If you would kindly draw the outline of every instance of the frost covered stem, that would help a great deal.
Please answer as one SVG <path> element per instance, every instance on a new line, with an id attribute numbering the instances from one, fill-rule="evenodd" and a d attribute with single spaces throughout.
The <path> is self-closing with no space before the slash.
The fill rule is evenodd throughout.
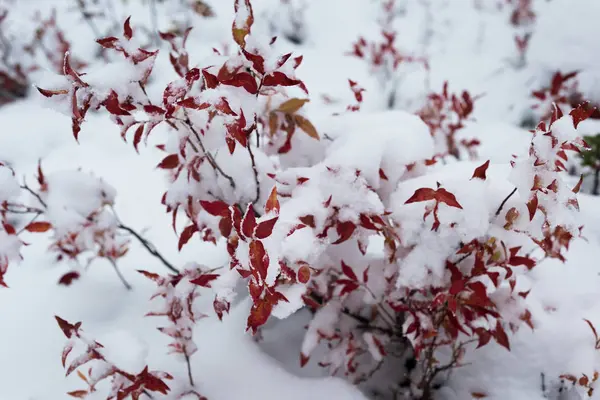
<path id="1" fill-rule="evenodd" d="M 202 150 L 203 151 L 212 167 L 228 180 L 231 186 L 234 190 L 236 186 L 234 179 L 230 175 L 226 174 L 216 162 L 210 153 L 206 149 L 201 139 L 200 135 L 193 126 L 193 125 L 186 112 L 186 118 L 184 121 L 186 125 L 194 135 L 198 141 L 199 144 Z"/>
<path id="2" fill-rule="evenodd" d="M 128 232 L 136 238 L 146 249 L 149 253 L 160 260 L 164 266 L 178 275 L 180 271 L 169 262 L 160 254 L 156 248 L 152 243 L 145 239 L 138 233 L 133 229 L 119 222 L 118 228 L 124 230 Z"/>
<path id="3" fill-rule="evenodd" d="M 127 290 L 131 290 L 133 288 L 132 287 L 126 280 L 120 271 L 117 264 L 115 260 L 111 258 L 108 258 L 109 261 L 113 267 L 117 275 Z"/>
<path id="4" fill-rule="evenodd" d="M 495 216 L 498 216 L 502 210 L 506 203 L 514 194 L 517 190 L 516 186 L 511 193 L 504 199 L 497 210 L 495 214 Z"/>
<path id="5" fill-rule="evenodd" d="M 184 354 L 187 366 L 188 374 L 189 381 L 191 386 L 194 386 L 194 380 L 193 380 L 191 367 L 190 358 L 189 356 L 185 351 Z"/>

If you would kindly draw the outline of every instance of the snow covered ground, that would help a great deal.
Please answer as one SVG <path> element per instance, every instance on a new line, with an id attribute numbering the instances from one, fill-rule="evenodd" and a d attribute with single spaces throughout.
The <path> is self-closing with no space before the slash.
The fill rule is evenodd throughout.
<path id="1" fill-rule="evenodd" d="M 494 0 L 483 0 L 478 11 L 471 0 L 399 0 L 404 10 L 396 22 L 401 45 L 407 53 L 428 57 L 431 70 L 428 79 L 419 67 L 401 74 L 397 103 L 413 112 L 429 88 L 438 92 L 446 79 L 454 89 L 483 95 L 476 105 L 473 119 L 460 136 L 481 139 L 480 159 L 507 165 L 513 154 L 526 154 L 532 134 L 519 127 L 529 110 L 530 92 L 557 68 L 584 70 L 583 91 L 592 99 L 600 99 L 600 58 L 598 51 L 600 4 L 597 0 L 567 0 L 535 1 L 539 17 L 525 68 L 515 69 L 508 60 L 517 56 L 507 13 L 496 10 Z M 10 268 L 5 279 L 10 288 L 0 290 L 0 400 L 55 400 L 68 398 L 66 393 L 83 386 L 76 374 L 65 379 L 60 357 L 66 339 L 53 318 L 56 314 L 70 321 L 83 321 L 83 328 L 107 348 L 118 367 L 135 369 L 144 364 L 157 365 L 173 374 L 186 375 L 184 362 L 166 354 L 167 337 L 155 329 L 156 319 L 144 317 L 155 286 L 135 270 L 164 272 L 163 266 L 143 248 L 134 246 L 119 268 L 134 290 L 126 291 L 109 264 L 98 260 L 73 286 L 56 285 L 66 270 L 46 251 L 49 241 L 33 233 L 24 240 L 32 244 L 23 249 L 23 262 Z M 576 399 L 580 395 L 559 393 L 560 374 L 593 374 L 600 366 L 600 353 L 594 350 L 594 337 L 584 318 L 600 326 L 600 198 L 584 194 L 579 195 L 584 239 L 573 242 L 565 263 L 547 260 L 528 276 L 535 288 L 526 299 L 535 329 L 523 327 L 511 337 L 511 352 L 494 343 L 468 353 L 468 365 L 455 370 L 437 395 L 439 399 L 462 400 L 473 399 L 473 393 L 486 393 L 486 399 L 509 400 Z M 77 142 L 72 138 L 70 118 L 51 110 L 33 90 L 29 97 L 0 108 L 0 158 L 21 174 L 32 179 L 41 158 L 45 173 L 82 168 L 105 180 L 117 190 L 115 210 L 124 222 L 142 232 L 175 265 L 195 259 L 213 268 L 226 264 L 228 257 L 223 244 L 197 243 L 177 252 L 177 238 L 160 202 L 166 187 L 163 172 L 155 168 L 163 153 L 151 146 L 167 134 L 161 127 L 139 154 L 121 140 L 114 124 L 103 115 L 89 114 Z M 199 348 L 191 363 L 198 390 L 210 400 L 361 399 L 369 397 L 369 386 L 362 386 L 363 392 L 340 378 L 332 378 L 313 361 L 300 369 L 298 355 L 308 317 L 304 310 L 267 326 L 258 342 L 244 332 L 249 303 L 245 300 L 233 306 L 230 314 L 221 322 L 213 315 L 200 321 L 194 337 Z M 311 102 L 305 107 L 320 132 L 335 131 L 327 119 L 332 112 L 342 111 L 354 100 L 346 80 L 353 79 L 366 89 L 362 113 L 381 112 L 386 100 L 379 82 L 362 61 L 346 55 L 359 35 L 376 37 L 378 2 L 366 0 L 306 0 L 305 39 L 301 46 L 282 39 L 280 46 L 304 55 L 304 63 L 297 71 L 311 91 Z M 233 11 L 232 0 L 212 0 L 216 17 L 196 23 L 187 47 L 194 66 L 229 39 Z M 57 5 L 74 45 L 73 54 L 92 54 L 93 36 L 76 12 L 65 13 L 66 0 L 27 0 L 15 4 L 15 30 L 26 29 L 29 12 Z M 285 19 L 274 11 L 277 0 L 253 0 L 258 29 L 268 31 Z M 158 93 L 173 77 L 165 50 L 159 58 L 150 91 Z M 133 23 L 147 23 L 147 9 L 129 0 Z M 36 83 L 42 87 L 46 74 L 35 74 Z M 321 99 L 324 95 L 340 102 L 329 104 Z M 212 296 L 200 297 L 209 309 Z M 169 19 L 160 14 L 161 25 Z M 440 174 L 454 174 L 452 168 Z"/>

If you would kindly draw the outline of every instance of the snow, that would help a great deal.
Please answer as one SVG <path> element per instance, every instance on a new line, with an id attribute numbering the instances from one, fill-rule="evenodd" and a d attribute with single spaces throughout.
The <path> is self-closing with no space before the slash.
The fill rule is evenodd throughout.
<path id="1" fill-rule="evenodd" d="M 493 221 L 498 207 L 516 185 L 518 192 L 505 204 L 500 219 L 513 206 L 522 214 L 514 223 L 525 230 L 541 221 L 529 222 L 524 201 L 529 198 L 535 172 L 528 161 L 531 139 L 544 160 L 556 160 L 550 140 L 520 127 L 530 111 L 529 94 L 556 70 L 581 70 L 580 87 L 589 100 L 600 100 L 600 60 L 597 50 L 599 4 L 597 0 L 568 0 L 536 1 L 537 19 L 524 68 L 513 68 L 516 52 L 506 10 L 491 6 L 476 10 L 469 1 L 397 1 L 398 17 L 390 23 L 399 31 L 398 42 L 407 54 L 430 57 L 430 72 L 414 67 L 399 70 L 397 104 L 402 110 L 385 110 L 387 85 L 361 61 L 346 54 L 360 34 L 370 39 L 379 38 L 377 3 L 355 0 L 295 1 L 281 8 L 278 0 L 254 0 L 255 31 L 265 36 L 298 34 L 300 45 L 280 37 L 276 48 L 305 56 L 296 73 L 309 87 L 311 100 L 301 111 L 318 128 L 320 142 L 298 131 L 291 142 L 298 152 L 277 157 L 257 152 L 255 162 L 261 177 L 259 210 L 276 182 L 266 176 L 282 167 L 288 169 L 277 176 L 279 190 L 292 192 L 265 247 L 271 256 L 268 283 L 275 282 L 279 257 L 291 263 L 334 264 L 358 250 L 343 245 L 331 252 L 326 247 L 338 236 L 315 238 L 330 216 L 320 205 L 330 197 L 340 220 L 358 223 L 358 214 L 391 212 L 390 217 L 400 222 L 405 247 L 414 246 L 397 277 L 396 286 L 412 288 L 447 282 L 445 256 L 459 245 L 492 232 L 509 237 Z M 101 113 L 89 111 L 77 144 L 72 137 L 69 105 L 56 112 L 58 100 L 42 98 L 33 87 L 27 98 L 0 107 L 0 188 L 0 202 L 17 200 L 24 175 L 32 186 L 40 159 L 49 188 L 42 197 L 48 208 L 45 216 L 56 230 L 52 235 L 22 235 L 27 246 L 4 228 L 0 228 L 0 273 L 5 261 L 12 261 L 3 279 L 9 287 L 0 289 L 0 398 L 14 400 L 59 400 L 85 384 L 74 374 L 66 379 L 59 359 L 66 339 L 56 325 L 55 315 L 81 324 L 85 332 L 104 346 L 102 354 L 114 364 L 133 373 L 145 368 L 165 370 L 179 378 L 188 376 L 185 361 L 167 354 L 171 339 L 155 328 L 166 325 L 164 319 L 144 317 L 156 285 L 135 271 L 169 272 L 140 245 L 133 245 L 118 267 L 134 290 L 126 291 L 107 260 L 98 260 L 69 287 L 56 284 L 68 269 L 48 249 L 53 242 L 82 227 L 92 213 L 105 232 L 101 243 L 95 230 L 83 232 L 79 239 L 82 248 L 123 243 L 120 236 L 110 236 L 120 222 L 135 228 L 169 260 L 180 267 L 191 259 L 208 267 L 228 270 L 197 298 L 197 308 L 209 316 L 196 324 L 193 339 L 199 349 L 190 360 L 197 390 L 210 400 L 251 399 L 365 399 L 374 397 L 316 365 L 324 350 L 318 338 L 334 334 L 342 304 L 332 300 L 313 316 L 301 305 L 306 286 L 293 283 L 280 291 L 290 301 L 279 303 L 257 341 L 245 331 L 250 303 L 237 271 L 230 270 L 225 242 L 215 245 L 197 240 L 178 253 L 176 236 L 160 200 L 168 188 L 167 204 L 185 201 L 194 190 L 183 177 L 171 183 L 156 166 L 165 155 L 153 146 L 165 143 L 170 153 L 177 153 L 181 138 L 161 124 L 138 154 L 120 138 L 118 128 Z M 533 330 L 525 325 L 510 335 L 511 352 L 494 343 L 467 352 L 466 365 L 451 372 L 435 400 L 464 400 L 481 391 L 490 399 L 529 400 L 583 398 L 570 387 L 559 395 L 560 374 L 591 375 L 600 368 L 600 353 L 594 350 L 594 336 L 584 317 L 600 328 L 600 215 L 600 197 L 579 194 L 580 214 L 554 212 L 551 206 L 570 197 L 578 177 L 565 177 L 556 196 L 539 197 L 553 222 L 565 222 L 574 230 L 583 223 L 583 239 L 574 241 L 566 254 L 567 261 L 547 260 L 531 271 L 518 272 L 518 290 L 532 289 L 529 297 L 514 303 L 504 302 L 508 289 L 487 287 L 507 319 L 517 321 L 524 306 L 532 312 Z M 426 125 L 410 112 L 419 108 L 429 90 L 438 92 L 447 79 L 453 91 L 485 95 L 476 102 L 474 117 L 457 136 L 481 140 L 477 161 L 430 166 L 426 175 L 415 177 L 405 166 L 432 158 L 435 147 Z M 206 163 L 201 167 L 206 190 L 227 201 L 250 202 L 256 190 L 249 153 L 239 145 L 231 156 L 223 139 L 227 120 L 218 116 L 204 142 L 226 174 L 239 182 L 235 189 Z M 213 55 L 212 48 L 231 47 L 230 29 L 233 18 L 233 1 L 209 1 L 217 16 L 206 20 L 184 14 L 173 1 L 173 12 L 159 14 L 160 28 L 170 27 L 170 16 L 197 21 L 187 43 L 191 66 L 220 66 L 225 58 Z M 60 0 L 15 3 L 11 39 L 30 31 L 29 12 L 59 6 L 59 22 L 74 45 L 72 53 L 91 60 L 95 50 L 89 27 Z M 141 71 L 115 57 L 108 66 L 91 65 L 83 79 L 105 94 L 115 87 L 122 98 Z M 419 187 L 435 188 L 437 183 L 455 195 L 463 209 L 439 205 L 440 230 L 423 230 L 427 202 L 404 204 Z M 355 264 L 357 270 L 371 269 L 370 289 L 379 297 L 384 284 L 380 261 L 383 244 L 371 236 L 367 259 Z M 148 93 L 159 105 L 165 84 L 174 80 L 165 46 L 159 54 Z M 585 121 L 576 132 L 567 116 L 552 126 L 560 141 L 573 140 L 578 133 L 597 134 L 597 123 Z M 118 8 L 119 15 L 134 15 L 132 23 L 148 24 L 147 7 L 131 0 Z M 49 89 L 62 88 L 66 81 L 43 69 L 33 74 L 31 83 Z M 347 79 L 356 80 L 366 91 L 360 113 L 341 113 L 355 100 Z M 232 300 L 231 313 L 219 321 L 211 310 L 215 295 Z M 246 97 L 231 106 L 249 115 L 263 106 Z M 244 92 L 239 88 L 202 92 L 202 101 Z M 491 161 L 486 180 L 470 180 L 474 170 L 487 160 Z M 287 235 L 307 212 L 314 216 L 315 228 L 305 227 Z M 380 356 L 372 335 L 362 338 L 376 362 Z M 183 378 L 170 383 L 174 394 L 190 389 Z M 305 369 L 299 368 L 299 352 L 312 356 Z M 298 32 L 288 29 L 295 18 L 306 22 Z M 207 122 L 204 114 L 189 112 L 199 126 Z M 266 47 L 264 42 L 250 37 L 249 46 Z M 248 15 L 240 12 L 235 23 L 242 27 Z M 331 360 L 343 362 L 342 353 L 333 353 Z M 143 29 L 136 29 L 140 41 L 147 40 Z M 310 178 L 304 185 L 295 185 L 298 177 Z M 19 218 L 15 226 L 19 229 L 29 221 Z M 332 105 L 322 99 L 323 94 L 336 100 Z M 518 156 L 514 170 L 508 164 Z M 180 214 L 178 231 L 184 227 Z"/>

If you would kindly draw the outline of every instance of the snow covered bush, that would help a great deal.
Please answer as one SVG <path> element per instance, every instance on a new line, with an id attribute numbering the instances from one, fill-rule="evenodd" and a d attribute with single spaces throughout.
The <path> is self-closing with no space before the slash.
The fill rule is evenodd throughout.
<path id="1" fill-rule="evenodd" d="M 73 287 L 97 260 L 109 263 L 126 291 L 133 289 L 119 267 L 134 246 L 143 248 L 163 265 L 164 275 L 138 267 L 139 274 L 157 286 L 145 314 L 156 317 L 159 331 L 169 338 L 168 350 L 186 367 L 174 372 L 163 366 L 124 362 L 104 341 L 95 339 L 83 329 L 87 321 L 73 322 L 56 315 L 56 322 L 68 340 L 61 357 L 68 376 L 75 372 L 86 385 L 69 393 L 72 397 L 90 399 L 203 399 L 202 377 L 193 370 L 192 361 L 204 352 L 195 339 L 202 318 L 226 319 L 237 301 L 247 300 L 246 330 L 258 336 L 269 321 L 286 319 L 305 307 L 312 312 L 301 347 L 296 350 L 302 367 L 315 358 L 334 375 L 343 375 L 356 384 L 371 380 L 390 363 L 395 371 L 382 389 L 405 399 L 432 399 L 444 380 L 478 348 L 498 345 L 511 351 L 511 337 L 524 325 L 536 328 L 534 312 L 525 301 L 537 282 L 531 277 L 541 262 L 553 259 L 564 262 L 570 245 L 579 239 L 582 227 L 577 216 L 581 183 L 572 182 L 566 168 L 572 155 L 588 149 L 579 125 L 595 111 L 586 104 L 575 104 L 563 115 L 562 81 L 535 97 L 550 102 L 542 121 L 531 134 L 527 151 L 504 165 L 476 159 L 480 138 L 462 139 L 455 134 L 472 119 L 477 98 L 468 91 L 453 95 L 446 81 L 440 93 L 432 93 L 418 114 L 392 109 L 370 113 L 361 109 L 364 89 L 355 81 L 348 81 L 356 102 L 343 113 L 312 118 L 310 92 L 301 75 L 302 56 L 282 51 L 278 41 L 256 28 L 251 0 L 233 0 L 235 15 L 231 28 L 233 51 L 217 51 L 198 62 L 187 50 L 192 30 L 183 23 L 157 36 L 168 45 L 168 60 L 177 78 L 157 91 L 148 82 L 159 75 L 158 50 L 149 49 L 147 38 L 128 17 L 117 31 L 96 40 L 106 57 L 90 66 L 75 63 L 76 52 L 62 47 L 60 73 L 38 86 L 41 99 L 71 119 L 72 133 L 78 141 L 93 111 L 108 116 L 137 153 L 158 136 L 163 157 L 156 167 L 164 172 L 168 184 L 161 201 L 178 237 L 178 251 L 205 242 L 226 248 L 227 264 L 209 269 L 200 257 L 179 265 L 167 260 L 150 241 L 120 218 L 113 207 L 120 194 L 102 179 L 81 170 L 45 173 L 40 162 L 35 178 L 36 186 L 18 182 L 10 165 L 0 164 L 1 202 L 0 284 L 7 285 L 5 273 L 19 258 L 28 233 L 47 236 L 49 253 L 67 267 L 58 284 Z M 382 43 L 358 40 L 352 54 L 368 61 L 381 75 L 380 84 L 390 84 L 400 62 L 406 61 L 395 46 L 396 33 L 384 30 Z M 579 377 L 580 371 L 565 371 L 565 377 L 588 392 L 598 375 Z M 515 24 L 526 17 L 529 2 L 520 2 Z M 470 391 L 473 398 L 488 397 L 486 387 Z M 383 4 L 392 19 L 395 1 Z M 208 15 L 206 2 L 195 2 Z M 200 299 L 210 299 L 211 311 Z"/>

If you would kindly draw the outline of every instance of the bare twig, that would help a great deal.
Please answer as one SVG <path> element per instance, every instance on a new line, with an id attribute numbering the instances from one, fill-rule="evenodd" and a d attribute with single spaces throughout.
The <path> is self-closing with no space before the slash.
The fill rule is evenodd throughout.
<path id="1" fill-rule="evenodd" d="M 120 271 L 117 264 L 115 260 L 111 258 L 107 258 L 113 267 L 117 275 L 122 282 L 128 291 L 132 289 L 132 287 L 126 280 Z"/>
<path id="2" fill-rule="evenodd" d="M 42 212 L 37 212 L 28 223 L 23 226 L 17 233 L 17 235 L 18 235 L 25 231 L 27 226 L 28 226 L 36 220 L 41 214 L 42 216 Z"/>
<path id="3" fill-rule="evenodd" d="M 188 374 L 188 378 L 191 386 L 194 386 L 194 382 L 192 374 L 190 359 L 188 355 L 184 352 L 185 359 L 187 366 Z"/>
<path id="4" fill-rule="evenodd" d="M 170 270 L 174 273 L 179 274 L 180 271 L 168 261 L 161 255 L 153 244 L 144 238 L 138 233 L 133 229 L 119 222 L 118 228 L 128 232 L 138 240 L 142 246 L 146 248 L 149 253 L 160 260 L 164 266 Z"/>
<path id="5" fill-rule="evenodd" d="M 495 214 L 495 216 L 498 216 L 502 210 L 506 203 L 514 194 L 517 190 L 516 186 L 511 193 L 504 199 L 497 210 Z"/>
<path id="6" fill-rule="evenodd" d="M 25 184 L 21 186 L 21 189 L 23 189 L 27 191 L 35 197 L 43 207 L 43 208 L 47 208 L 47 205 L 43 200 L 40 195 L 33 190 L 26 184 Z"/>

